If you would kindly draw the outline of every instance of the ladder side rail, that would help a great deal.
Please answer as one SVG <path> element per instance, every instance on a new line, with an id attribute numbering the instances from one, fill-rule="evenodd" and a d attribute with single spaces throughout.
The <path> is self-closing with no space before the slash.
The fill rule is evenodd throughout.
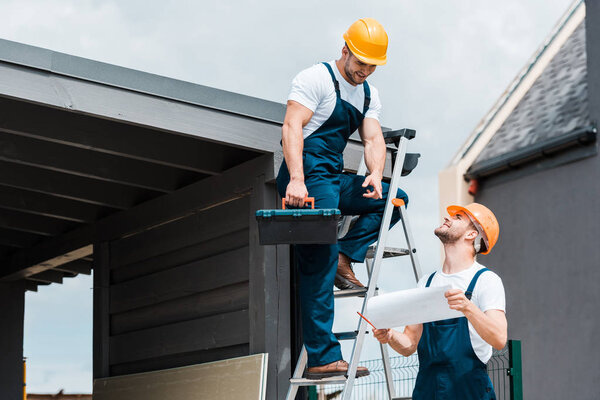
<path id="1" fill-rule="evenodd" d="M 373 267 L 373 259 L 366 259 L 365 262 L 365 264 L 369 278 L 371 276 Z"/>
<path id="2" fill-rule="evenodd" d="M 375 293 L 379 272 L 390 227 L 391 219 L 394 207 L 392 201 L 399 187 L 399 181 L 401 177 L 401 169 L 403 165 L 408 141 L 407 137 L 401 137 L 396 156 L 396 166 L 400 166 L 400 168 L 394 168 L 391 181 L 389 187 L 388 195 L 380 228 L 379 237 L 376 248 L 372 273 L 369 278 L 368 289 L 366 293 L 362 308 L 362 313 L 365 314 L 368 301 Z M 348 378 L 342 394 L 342 400 L 350 400 L 353 388 L 356 373 L 364 339 L 364 332 L 367 328 L 364 319 L 359 319 L 358 335 L 354 344 L 350 364 L 348 370 Z"/>
<path id="3" fill-rule="evenodd" d="M 401 216 L 402 224 L 405 235 L 410 256 L 416 281 L 417 284 L 419 280 L 423 275 L 417 255 L 417 251 L 414 245 L 414 241 L 410 227 L 406 211 L 404 207 L 399 207 Z"/>
<path id="4" fill-rule="evenodd" d="M 391 368 L 391 364 L 388 351 L 386 346 L 388 345 L 380 344 L 381 353 L 386 381 L 387 389 L 389 395 L 389 399 L 391 400 L 395 398 L 395 389 L 393 381 L 393 377 Z M 367 270 L 370 276 L 372 271 L 373 265 L 373 259 L 367 259 L 366 264 Z M 378 294 L 378 289 L 376 287 L 375 296 Z"/>
<path id="5" fill-rule="evenodd" d="M 307 352 L 305 347 L 303 344 L 300 355 L 295 368 L 292 378 L 302 378 L 307 362 Z M 299 386 L 290 382 L 290 383 L 286 397 L 287 400 L 294 400 L 296 396 Z"/>

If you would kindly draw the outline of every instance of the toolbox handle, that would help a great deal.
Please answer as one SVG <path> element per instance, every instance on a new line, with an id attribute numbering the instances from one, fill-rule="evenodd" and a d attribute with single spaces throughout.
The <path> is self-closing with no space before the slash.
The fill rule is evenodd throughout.
<path id="1" fill-rule="evenodd" d="M 311 209 L 314 209 L 314 197 L 305 197 L 304 199 L 304 203 L 310 203 L 311 205 Z M 282 198 L 282 209 L 286 210 L 286 199 L 284 198 Z"/>

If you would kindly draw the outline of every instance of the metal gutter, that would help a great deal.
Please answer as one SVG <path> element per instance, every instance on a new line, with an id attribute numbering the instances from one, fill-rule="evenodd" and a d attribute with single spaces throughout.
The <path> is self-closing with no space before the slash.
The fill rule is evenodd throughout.
<path id="1" fill-rule="evenodd" d="M 285 105 L 270 101 L 171 78 L 70 55 L 12 41 L 0 39 L 0 61 L 64 76 L 124 89 L 177 101 L 244 116 L 282 125 L 285 112 Z"/>
<path id="2" fill-rule="evenodd" d="M 597 130 L 595 126 L 586 126 L 588 127 L 579 128 L 566 134 L 540 142 L 528 147 L 524 148 L 486 160 L 473 164 L 464 176 L 466 180 L 479 179 L 495 175 L 510 170 L 539 159 L 550 157 L 570 149 L 576 146 L 586 146 L 595 143 L 597 139 Z"/>

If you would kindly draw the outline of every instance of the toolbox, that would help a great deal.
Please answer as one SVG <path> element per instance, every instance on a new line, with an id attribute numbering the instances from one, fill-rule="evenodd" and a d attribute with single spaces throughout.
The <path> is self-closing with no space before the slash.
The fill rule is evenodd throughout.
<path id="1" fill-rule="evenodd" d="M 259 234 L 259 241 L 261 245 L 285 244 L 330 244 L 337 243 L 337 232 L 338 222 L 341 217 L 341 213 L 339 209 L 314 209 L 314 198 L 305 198 L 305 203 L 311 204 L 311 208 L 285 209 L 285 199 L 282 199 L 282 209 L 276 209 L 260 210 L 256 211 L 256 218 L 258 222 Z"/>

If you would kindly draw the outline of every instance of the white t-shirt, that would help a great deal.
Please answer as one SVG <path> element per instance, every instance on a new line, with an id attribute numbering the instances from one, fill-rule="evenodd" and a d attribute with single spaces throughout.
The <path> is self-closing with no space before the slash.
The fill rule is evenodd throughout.
<path id="1" fill-rule="evenodd" d="M 505 293 L 501 278 L 492 271 L 486 271 L 480 275 L 473 291 L 471 300 L 478 308 L 484 312 L 493 309 L 500 310 L 505 312 Z M 470 283 L 476 272 L 485 267 L 476 262 L 469 269 L 453 274 L 446 274 L 441 271 L 436 272 L 429 287 L 437 287 L 449 285 L 454 289 L 458 289 L 466 291 Z M 468 324 L 471 342 L 474 352 L 483 363 L 487 363 L 492 355 L 492 346 L 483 340 L 469 322 Z M 425 287 L 428 279 L 431 274 L 427 274 L 419 280 L 418 287 Z"/>
<path id="2" fill-rule="evenodd" d="M 311 119 L 303 129 L 303 135 L 305 139 L 327 121 L 333 112 L 336 102 L 335 88 L 330 74 L 325 65 L 319 63 L 300 72 L 293 80 L 288 100 L 293 100 L 308 108 L 314 113 Z M 334 60 L 329 63 L 339 84 L 341 98 L 351 104 L 362 114 L 364 106 L 364 89 L 363 84 L 353 86 L 344 79 L 338 69 Z M 377 89 L 369 83 L 370 93 L 370 105 L 365 117 L 379 120 L 381 105 Z"/>

